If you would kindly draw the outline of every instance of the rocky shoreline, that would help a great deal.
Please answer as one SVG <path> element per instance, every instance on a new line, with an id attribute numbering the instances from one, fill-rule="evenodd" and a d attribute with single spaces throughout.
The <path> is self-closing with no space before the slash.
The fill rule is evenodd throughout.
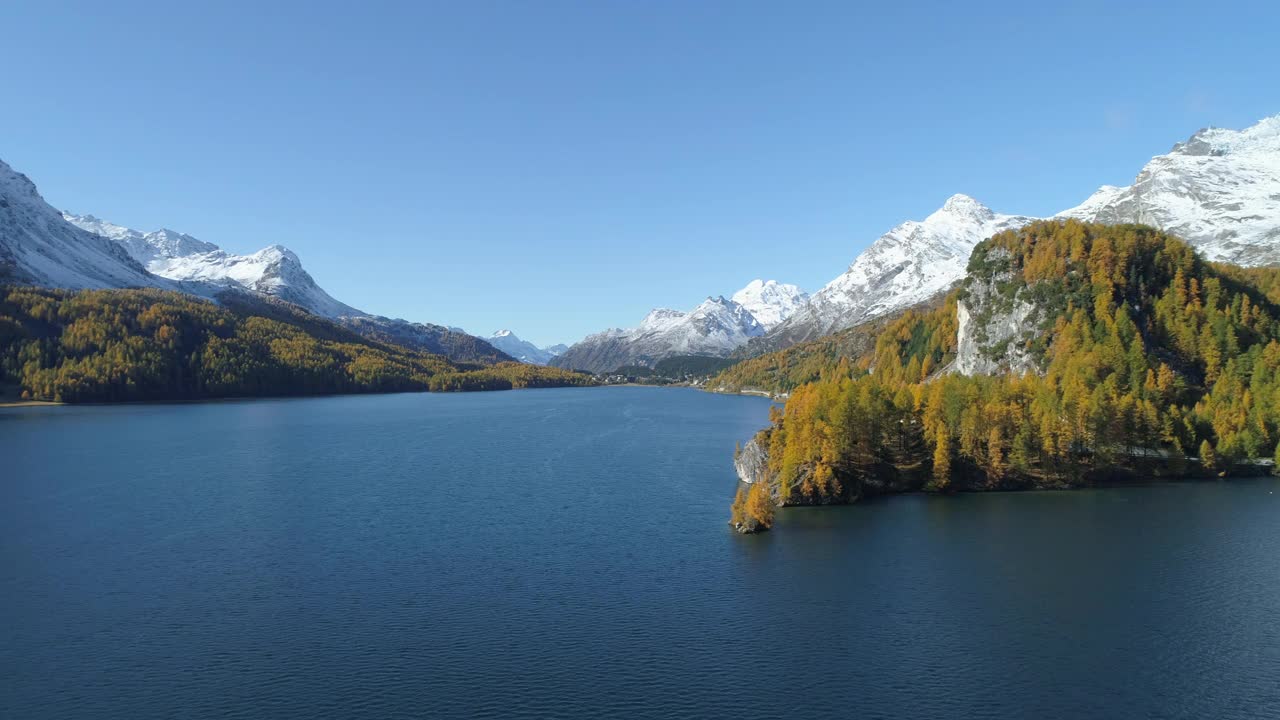
<path id="1" fill-rule="evenodd" d="M 769 456 L 758 435 L 742 446 L 735 455 L 734 464 L 738 479 L 738 498 L 747 498 L 757 486 L 764 488 L 769 508 L 768 521 L 740 511 L 736 500 L 734 514 L 729 523 L 738 533 L 751 534 L 768 531 L 772 526 L 772 510 L 791 507 L 852 504 L 866 497 L 923 492 L 946 494 L 974 492 L 1012 492 L 1042 490 L 1065 490 L 1193 480 L 1212 480 L 1233 477 L 1256 477 L 1274 471 L 1273 463 L 1268 460 L 1237 463 L 1222 471 L 1203 468 L 1196 457 L 1186 457 L 1180 472 L 1170 458 L 1152 457 L 1134 458 L 1133 466 L 1118 466 L 1086 472 L 1076 476 L 1039 476 L 1012 473 L 994 482 L 981 473 L 959 472 L 945 491 L 931 490 L 924 472 L 885 468 L 883 473 L 849 482 L 844 492 L 837 496 L 821 496 L 801 491 L 812 471 L 803 467 L 793 481 L 794 488 L 784 498 L 779 477 L 769 471 Z"/>

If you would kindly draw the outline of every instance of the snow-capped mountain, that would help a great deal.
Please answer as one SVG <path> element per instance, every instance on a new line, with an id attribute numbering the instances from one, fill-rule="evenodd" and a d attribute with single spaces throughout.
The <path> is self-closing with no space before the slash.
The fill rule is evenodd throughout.
<path id="1" fill-rule="evenodd" d="M 852 263 L 848 270 L 809 298 L 809 302 L 751 346 L 752 354 L 777 349 L 832 333 L 888 312 L 918 303 L 945 289 L 962 277 L 973 247 L 981 240 L 1003 230 L 1018 228 L 1035 218 L 997 213 L 970 197 L 958 194 L 948 199 L 943 206 L 922 221 L 906 221 L 880 237 Z"/>
<path id="2" fill-rule="evenodd" d="M 8 276 L 18 282 L 71 289 L 157 286 L 177 290 L 173 284 L 150 274 L 118 244 L 65 222 L 59 212 L 43 200 L 35 186 L 27 177 L 0 160 L 0 277 Z"/>
<path id="3" fill-rule="evenodd" d="M 1125 187 L 1103 186 L 1082 204 L 1060 213 L 1059 217 L 1072 217 L 1104 223 L 1140 223 L 1154 226 L 1190 242 L 1206 258 L 1245 265 L 1262 265 L 1280 262 L 1280 114 L 1240 131 L 1216 128 L 1203 129 L 1146 164 L 1132 185 Z"/>
<path id="4" fill-rule="evenodd" d="M 165 259 L 218 251 L 218 246 L 197 239 L 189 235 L 166 229 L 146 233 L 111 223 L 91 215 L 80 216 L 63 212 L 63 218 L 80 228 L 115 241 L 124 246 L 131 256 L 145 267 L 157 259 Z"/>
<path id="5" fill-rule="evenodd" d="M 284 300 L 331 319 L 367 314 L 334 299 L 320 287 L 303 267 L 297 255 L 281 245 L 273 245 L 248 255 L 238 255 L 226 252 L 215 245 L 175 231 L 164 229 L 146 233 L 102 220 L 91 215 L 82 216 L 64 213 L 66 221 L 84 230 L 101 235 L 117 242 L 136 260 L 154 275 L 181 282 L 192 282 L 250 291 Z"/>
<path id="6" fill-rule="evenodd" d="M 540 365 L 546 365 L 555 357 L 566 350 L 567 346 L 560 344 L 544 348 L 540 348 L 529 342 L 521 339 L 509 330 L 503 329 L 494 333 L 487 339 L 490 344 L 514 358 L 523 362 Z"/>
<path id="7" fill-rule="evenodd" d="M 1280 118 L 1277 114 L 1245 130 L 1204 129 L 1174 146 L 1170 153 L 1152 158 L 1129 187 L 1104 186 L 1083 203 L 1057 215 L 1105 223 L 1140 223 L 1156 226 L 1192 244 L 1207 258 L 1245 265 L 1280 264 Z M 878 239 L 854 261 L 848 270 L 811 297 L 807 305 L 759 339 L 753 340 L 744 352 L 753 355 L 778 349 L 835 332 L 928 299 L 960 280 L 976 243 L 1000 231 L 1017 228 L 1038 218 L 999 214 L 965 195 L 955 195 L 924 221 L 903 223 Z"/>
<path id="8" fill-rule="evenodd" d="M 64 220 L 84 230 L 97 233 L 116 242 L 158 279 L 174 280 L 185 290 L 202 289 L 205 296 L 215 297 L 218 290 L 240 290 L 285 301 L 342 324 L 367 337 L 447 356 L 460 361 L 502 361 L 512 359 L 484 341 L 455 328 L 372 315 L 336 300 L 320 287 L 303 267 L 298 255 L 282 245 L 272 245 L 248 255 L 230 254 L 214 244 L 168 229 L 144 232 L 117 225 L 90 215 L 81 216 L 63 213 Z"/>
<path id="9" fill-rule="evenodd" d="M 804 306 L 810 296 L 796 285 L 779 283 L 775 280 L 756 279 L 734 294 L 731 299 L 746 308 L 766 330 L 771 329 L 787 319 Z"/>
<path id="10" fill-rule="evenodd" d="M 727 356 L 750 339 L 764 334 L 765 329 L 752 313 L 740 303 L 721 297 L 710 297 L 690 312 L 662 308 L 651 311 L 636 328 L 628 329 L 612 329 L 589 336 L 549 362 L 554 366 L 594 372 L 607 372 L 626 365 L 651 366 L 664 358 L 681 355 Z"/>
<path id="11" fill-rule="evenodd" d="M 442 326 L 371 315 L 335 300 L 316 284 L 293 252 L 277 244 L 248 255 L 229 254 L 215 245 L 169 229 L 145 233 L 92 217 L 64 214 L 45 202 L 29 179 L 0 160 L 0 280 L 69 289 L 151 287 L 182 292 L 216 300 L 233 291 L 241 298 L 268 297 L 286 301 L 345 325 L 370 338 L 446 355 L 456 360 L 490 362 L 512 359 L 482 340 Z"/>

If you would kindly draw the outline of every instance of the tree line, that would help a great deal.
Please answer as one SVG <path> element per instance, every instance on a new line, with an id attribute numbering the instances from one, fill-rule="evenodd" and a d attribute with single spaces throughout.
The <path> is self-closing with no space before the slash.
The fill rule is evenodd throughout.
<path id="1" fill-rule="evenodd" d="M 300 311 L 275 308 L 269 317 L 234 310 L 184 294 L 148 289 L 75 291 L 0 285 L 0 381 L 20 387 L 23 398 L 64 402 L 100 402 L 347 393 L 446 390 L 478 390 L 591 384 L 589 377 L 566 371 L 506 363 L 489 366 L 458 364 L 441 356 L 362 339 L 350 331 Z"/>

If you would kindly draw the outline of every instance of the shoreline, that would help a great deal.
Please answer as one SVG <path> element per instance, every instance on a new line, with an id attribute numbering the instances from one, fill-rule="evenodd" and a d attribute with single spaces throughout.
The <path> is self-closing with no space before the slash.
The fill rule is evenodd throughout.
<path id="1" fill-rule="evenodd" d="M 109 401 L 79 402 L 74 403 L 39 400 L 0 401 L 0 409 L 30 407 L 105 407 L 128 406 L 206 404 L 271 400 L 301 400 L 346 397 L 361 397 L 407 395 L 457 395 L 565 389 L 590 389 L 603 386 L 581 386 L 567 385 L 554 387 L 529 387 L 494 390 L 442 391 L 433 392 L 427 390 L 388 392 L 362 392 L 245 396 Z"/>
<path id="2" fill-rule="evenodd" d="M 0 408 L 40 407 L 60 407 L 68 404 L 51 401 L 35 400 L 27 400 L 5 401 L 0 400 Z"/>
<path id="3" fill-rule="evenodd" d="M 1060 487 L 994 488 L 982 490 L 966 489 L 947 492 L 916 490 L 869 495 L 855 502 L 843 503 L 780 505 L 777 510 L 816 509 L 843 509 L 905 497 L 918 497 L 950 499 L 988 495 L 1070 494 L 1082 491 L 1106 491 L 1129 488 L 1158 488 L 1182 485 L 1194 485 L 1214 482 L 1221 483 L 1249 481 L 1280 480 L 1280 476 L 1267 472 L 1269 465 L 1252 465 L 1256 472 L 1245 472 L 1241 474 L 1222 476 L 1208 476 L 1192 475 L 1164 478 L 1145 478 L 1137 480 Z"/>
<path id="4" fill-rule="evenodd" d="M 744 396 L 761 397 L 766 398 L 774 402 L 784 402 L 789 398 L 789 393 L 772 393 L 764 390 L 746 389 L 734 390 L 710 388 L 699 388 L 706 392 L 714 394 Z"/>
<path id="5" fill-rule="evenodd" d="M 112 401 L 80 402 L 72 403 L 41 400 L 0 400 L 0 409 L 38 407 L 95 407 L 157 405 L 177 405 L 275 400 L 298 400 L 341 397 L 407 395 L 447 395 L 565 389 L 581 389 L 588 390 L 615 387 L 695 390 L 712 394 L 745 397 L 759 397 L 781 403 L 785 398 L 776 397 L 766 392 L 750 390 L 738 391 L 716 390 L 685 383 L 654 384 L 650 383 L 605 383 L 600 385 L 577 386 L 513 388 L 505 390 L 488 390 L 445 392 L 418 391 L 329 393 L 298 395 L 269 395 Z"/>

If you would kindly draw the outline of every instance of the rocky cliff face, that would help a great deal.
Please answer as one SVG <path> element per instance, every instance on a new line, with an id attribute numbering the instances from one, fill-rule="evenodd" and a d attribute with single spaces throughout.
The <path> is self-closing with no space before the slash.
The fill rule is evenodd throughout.
<path id="1" fill-rule="evenodd" d="M 734 466 L 739 478 L 743 483 L 752 484 L 758 482 L 767 482 L 768 476 L 768 470 L 767 465 L 768 457 L 766 452 L 759 442 L 757 438 L 751 438 L 734 457 Z"/>
<path id="2" fill-rule="evenodd" d="M 964 281 L 962 298 L 957 304 L 958 333 L 956 358 L 951 370 L 966 375 L 1022 374 L 1037 371 L 1037 364 L 1029 349 L 1040 328 L 1040 314 L 1035 306 L 1025 298 L 1024 288 L 1014 285 L 1012 272 L 1003 266 L 987 275 L 972 274 Z M 998 266 L 1008 261 L 1008 253 L 999 248 L 986 254 L 985 262 Z"/>

